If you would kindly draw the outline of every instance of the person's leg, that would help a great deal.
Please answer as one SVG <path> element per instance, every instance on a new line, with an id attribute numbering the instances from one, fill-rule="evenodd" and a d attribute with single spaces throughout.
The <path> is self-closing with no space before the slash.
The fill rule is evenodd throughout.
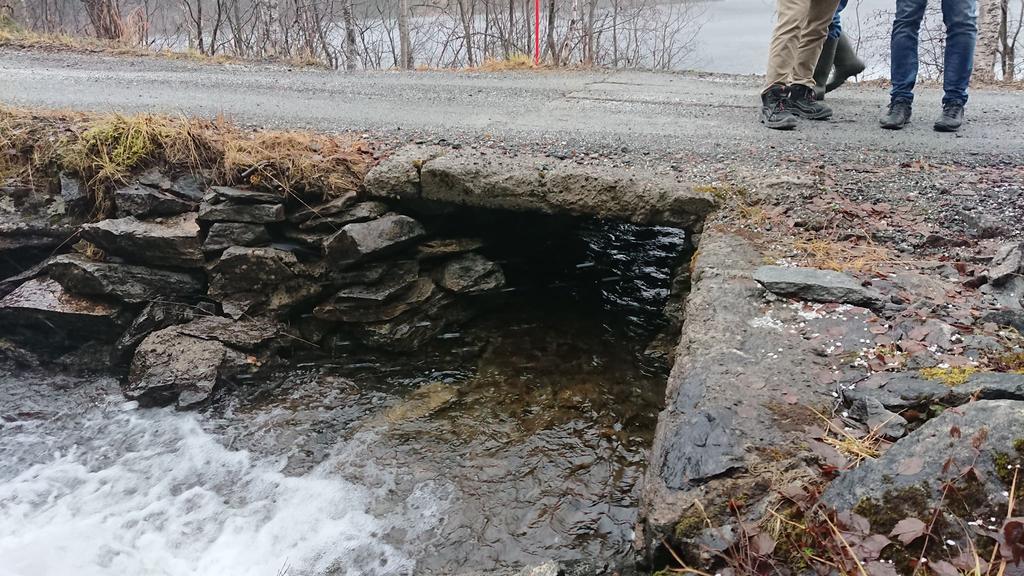
<path id="1" fill-rule="evenodd" d="M 810 0 L 777 0 L 776 8 L 777 14 L 777 19 L 769 49 L 766 77 L 765 91 L 775 85 L 788 86 L 792 81 L 792 72 L 801 30 L 807 13 L 807 6 Z"/>
<path id="2" fill-rule="evenodd" d="M 944 92 L 943 103 L 956 103 L 962 105 L 967 102 L 969 81 L 973 70 L 973 60 L 977 36 L 977 9 L 976 0 L 942 0 L 943 19 L 946 29 L 946 40 L 944 60 Z"/>
<path id="3" fill-rule="evenodd" d="M 828 27 L 836 11 L 839 0 L 810 0 L 806 15 L 806 19 L 801 30 L 794 63 L 792 84 L 802 85 L 814 89 L 813 72 L 822 50 L 824 41 L 827 35 Z"/>
<path id="4" fill-rule="evenodd" d="M 848 4 L 848 0 L 840 0 L 837 8 L 833 15 L 833 17 L 828 30 L 828 39 L 838 39 L 842 32 L 841 17 L 841 13 Z"/>
<path id="5" fill-rule="evenodd" d="M 926 8 L 927 0 L 896 0 L 896 11 L 891 36 L 891 100 L 913 102 L 913 92 L 918 72 L 918 46 L 919 30 Z"/>

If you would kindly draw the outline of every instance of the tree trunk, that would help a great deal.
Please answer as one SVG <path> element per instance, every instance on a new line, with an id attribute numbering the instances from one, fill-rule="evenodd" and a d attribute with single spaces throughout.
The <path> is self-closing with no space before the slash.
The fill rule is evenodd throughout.
<path id="1" fill-rule="evenodd" d="M 342 5 L 342 15 L 344 23 L 345 31 L 344 53 L 346 69 L 350 71 L 356 70 L 357 66 L 358 53 L 356 33 L 356 26 L 353 14 L 352 0 L 343 0 Z"/>
<path id="2" fill-rule="evenodd" d="M 398 18 L 399 32 L 400 57 L 399 68 L 403 70 L 408 70 L 412 68 L 413 64 L 413 57 L 411 49 L 411 42 L 409 28 L 409 7 L 408 0 L 399 0 L 399 14 Z"/>
<path id="3" fill-rule="evenodd" d="M 125 33 L 124 27 L 119 8 L 113 0 L 82 0 L 84 6 L 97 38 L 113 40 L 121 39 Z"/>
<path id="4" fill-rule="evenodd" d="M 1002 19 L 1001 0 L 979 0 L 979 21 L 977 46 L 975 54 L 975 66 L 973 75 L 975 80 L 991 82 L 995 80 L 995 71 L 999 61 L 999 54 L 1001 46 L 1000 35 L 1000 24 Z"/>
<path id="5" fill-rule="evenodd" d="M 466 3 L 474 0 L 458 0 L 458 4 L 460 13 L 460 17 L 463 27 L 464 41 L 467 57 L 467 63 L 469 67 L 474 67 L 475 65 L 472 43 L 472 20 L 473 16 L 472 7 L 467 8 Z"/>
<path id="6" fill-rule="evenodd" d="M 555 36 L 556 16 L 556 0 L 548 0 L 549 7 L 548 20 L 547 40 L 548 48 L 552 63 L 556 68 L 559 64 L 559 57 L 558 48 Z"/>

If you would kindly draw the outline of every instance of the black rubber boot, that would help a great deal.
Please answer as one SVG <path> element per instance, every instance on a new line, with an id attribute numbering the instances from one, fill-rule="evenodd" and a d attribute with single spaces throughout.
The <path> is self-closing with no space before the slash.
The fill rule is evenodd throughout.
<path id="1" fill-rule="evenodd" d="M 787 109 L 788 88 L 780 83 L 771 86 L 761 94 L 762 106 L 759 120 L 769 128 L 779 130 L 789 130 L 795 128 L 798 122 L 797 118 Z"/>
<path id="2" fill-rule="evenodd" d="M 822 51 L 813 73 L 813 78 L 815 82 L 815 95 L 817 100 L 820 101 L 824 99 L 827 85 L 837 51 L 838 39 L 830 38 L 826 38 Z"/>
<path id="3" fill-rule="evenodd" d="M 813 88 L 798 84 L 790 85 L 789 96 L 786 106 L 793 114 L 800 118 L 815 120 L 826 120 L 832 117 L 833 113 L 832 109 L 826 105 L 817 101 L 815 97 L 815 92 Z"/>
<path id="4" fill-rule="evenodd" d="M 825 87 L 826 93 L 834 90 L 843 84 L 850 78 L 861 74 L 865 69 L 865 64 L 857 55 L 847 36 L 841 33 L 837 44 L 833 62 L 834 68 L 832 76 Z"/>
<path id="5" fill-rule="evenodd" d="M 893 130 L 897 130 L 901 129 L 909 123 L 912 115 L 912 106 L 910 101 L 900 99 L 891 101 L 886 113 L 880 120 L 880 124 L 882 128 Z"/>

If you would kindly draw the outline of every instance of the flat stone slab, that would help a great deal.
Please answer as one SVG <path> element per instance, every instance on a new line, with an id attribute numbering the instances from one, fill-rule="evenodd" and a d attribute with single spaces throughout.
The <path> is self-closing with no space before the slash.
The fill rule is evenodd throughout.
<path id="1" fill-rule="evenodd" d="M 13 336 L 19 340 L 31 343 L 40 349 L 72 347 L 89 340 L 112 342 L 119 335 L 123 320 L 120 307 L 69 293 L 56 281 L 46 277 L 29 279 L 0 301 L 0 325 L 4 325 L 3 336 Z"/>
<path id="2" fill-rule="evenodd" d="M 121 257 L 128 261 L 165 267 L 200 268 L 205 262 L 201 248 L 199 227 L 195 213 L 187 213 L 176 217 L 154 220 L 140 220 L 133 217 L 106 220 L 82 226 L 81 234 L 84 239 L 98 246 L 107 253 Z"/>
<path id="3" fill-rule="evenodd" d="M 884 299 L 878 292 L 864 286 L 850 275 L 835 271 L 810 268 L 775 266 L 762 266 L 754 272 L 753 278 L 767 290 L 778 295 L 816 302 L 831 302 L 867 306 L 878 306 Z"/>
<path id="4" fill-rule="evenodd" d="M 48 275 L 59 282 L 64 288 L 77 295 L 110 297 L 129 303 L 143 303 L 162 298 L 189 298 L 201 293 L 206 283 L 201 275 L 188 272 L 173 271 L 134 265 L 96 262 L 79 255 L 59 255 L 50 260 L 46 267 Z"/>
<path id="5" fill-rule="evenodd" d="M 716 208 L 716 201 L 711 195 L 697 190 L 690 184 L 677 182 L 666 176 L 655 176 L 629 168 L 584 166 L 543 157 L 520 155 L 512 157 L 475 151 L 445 150 L 434 147 L 410 147 L 400 151 L 370 171 L 364 183 L 369 195 L 382 198 L 415 199 L 473 207 L 583 216 L 627 221 L 639 224 L 662 225 L 686 228 L 694 227 Z"/>

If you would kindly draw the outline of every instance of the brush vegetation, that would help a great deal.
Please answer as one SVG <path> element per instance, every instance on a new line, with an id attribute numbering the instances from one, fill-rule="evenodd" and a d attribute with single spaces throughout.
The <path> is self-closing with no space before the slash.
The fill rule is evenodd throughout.
<path id="1" fill-rule="evenodd" d="M 358 189 L 372 162 L 372 156 L 364 142 L 358 139 L 301 132 L 246 130 L 222 119 L 211 120 L 144 114 L 127 116 L 114 114 L 97 115 L 66 112 L 28 111 L 0 106 L 0 186 L 42 186 L 62 172 L 73 173 L 86 184 L 97 217 L 109 216 L 113 207 L 109 194 L 119 186 L 128 184 L 134 175 L 153 167 L 176 173 L 192 173 L 215 185 L 248 185 L 294 197 L 304 202 L 330 198 Z"/>

